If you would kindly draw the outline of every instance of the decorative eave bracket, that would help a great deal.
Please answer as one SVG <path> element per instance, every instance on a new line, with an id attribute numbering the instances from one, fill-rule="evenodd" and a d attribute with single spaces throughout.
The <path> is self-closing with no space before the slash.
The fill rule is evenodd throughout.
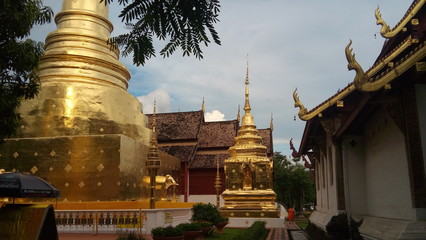
<path id="1" fill-rule="evenodd" d="M 402 20 L 392 29 L 390 29 L 390 28 L 382 18 L 379 10 L 379 6 L 377 7 L 375 11 L 376 23 L 377 25 L 381 25 L 380 33 L 382 37 L 387 38 L 391 38 L 393 37 L 401 31 L 405 31 L 406 30 L 406 26 L 415 15 L 421 8 L 424 4 L 426 0 L 418 0 L 414 5 L 410 7 L 410 8 Z M 411 21 L 413 25 L 419 24 L 418 23 L 418 21 Z"/>

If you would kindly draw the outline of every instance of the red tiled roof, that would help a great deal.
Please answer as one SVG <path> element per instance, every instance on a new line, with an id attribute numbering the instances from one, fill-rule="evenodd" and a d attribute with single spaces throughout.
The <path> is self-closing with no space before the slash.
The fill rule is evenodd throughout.
<path id="1" fill-rule="evenodd" d="M 159 149 L 164 152 L 168 153 L 168 154 L 178 158 L 183 162 L 191 161 L 196 149 L 196 143 L 195 143 L 191 145 L 172 145 L 160 146 Z"/>
<path id="2" fill-rule="evenodd" d="M 181 140 L 196 139 L 200 129 L 201 124 L 204 119 L 202 111 L 195 111 L 191 112 L 186 112 L 164 113 L 156 114 L 157 129 L 159 142 L 173 140 L 171 141 Z M 153 114 L 147 114 L 148 120 L 148 126 L 151 127 L 152 126 Z"/>
<path id="3" fill-rule="evenodd" d="M 198 148 L 205 148 L 224 147 L 228 148 L 234 144 L 234 138 L 237 134 L 238 126 L 239 125 L 237 120 L 228 121 L 208 122 L 203 123 L 199 137 L 199 143 Z"/>
<path id="4" fill-rule="evenodd" d="M 272 136 L 272 132 L 270 128 L 266 129 L 258 129 L 259 134 L 262 138 L 262 145 L 266 146 L 267 148 L 267 152 L 268 156 L 269 156 L 273 154 L 273 147 Z"/>

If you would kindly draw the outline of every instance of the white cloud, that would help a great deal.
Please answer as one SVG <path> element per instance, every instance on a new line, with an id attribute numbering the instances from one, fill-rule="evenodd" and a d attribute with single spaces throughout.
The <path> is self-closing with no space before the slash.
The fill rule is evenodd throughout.
<path id="1" fill-rule="evenodd" d="M 166 90 L 162 89 L 157 89 L 144 96 L 138 96 L 137 99 L 142 103 L 143 107 L 143 111 L 145 114 L 149 114 L 153 113 L 154 101 L 156 101 L 156 109 L 157 113 L 168 112 L 170 111 L 170 96 Z"/>
<path id="2" fill-rule="evenodd" d="M 222 113 L 218 110 L 212 110 L 214 111 L 205 113 L 205 121 L 207 122 L 220 121 L 224 121 L 227 120 L 223 117 L 225 117 L 225 114 Z"/>

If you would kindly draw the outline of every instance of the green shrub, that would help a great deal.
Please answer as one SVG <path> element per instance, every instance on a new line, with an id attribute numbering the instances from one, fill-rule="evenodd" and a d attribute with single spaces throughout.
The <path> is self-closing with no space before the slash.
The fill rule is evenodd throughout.
<path id="1" fill-rule="evenodd" d="M 151 234 L 154 236 L 164 237 L 167 236 L 178 236 L 183 235 L 183 231 L 181 228 L 169 226 L 167 227 L 158 227 L 151 230 Z"/>
<path id="2" fill-rule="evenodd" d="M 266 236 L 268 232 L 265 227 L 266 223 L 262 221 L 256 221 L 250 227 L 243 230 L 236 236 L 232 239 L 235 240 L 256 240 L 265 239 Z"/>
<path id="3" fill-rule="evenodd" d="M 143 240 L 145 239 L 139 236 L 134 232 L 129 232 L 125 231 L 127 232 L 119 232 L 119 237 L 118 235 L 117 240 Z"/>
<path id="4" fill-rule="evenodd" d="M 210 222 L 204 221 L 195 221 L 195 222 L 200 224 L 201 225 L 201 229 L 202 228 L 212 227 L 214 225 Z"/>
<path id="5" fill-rule="evenodd" d="M 198 203 L 192 207 L 192 211 L 193 213 L 192 217 L 192 221 L 198 221 L 196 222 L 204 221 L 213 223 L 214 225 L 218 223 L 221 219 L 221 215 L 217 207 L 213 205 L 210 203 L 206 204 L 202 203 Z"/>
<path id="6" fill-rule="evenodd" d="M 182 223 L 176 226 L 176 228 L 179 228 L 183 230 L 184 231 L 200 231 L 202 227 L 201 228 L 201 224 L 197 222 L 192 222 L 194 223 Z"/>

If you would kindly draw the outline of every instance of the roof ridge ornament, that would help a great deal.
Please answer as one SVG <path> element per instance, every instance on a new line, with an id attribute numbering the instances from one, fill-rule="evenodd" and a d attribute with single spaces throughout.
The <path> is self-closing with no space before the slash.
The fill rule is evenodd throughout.
<path id="1" fill-rule="evenodd" d="M 382 37 L 387 38 L 391 38 L 398 34 L 400 31 L 404 31 L 406 30 L 406 26 L 420 10 L 422 7 L 426 2 L 426 0 L 415 0 L 409 8 L 404 16 L 399 22 L 393 29 L 390 29 L 390 28 L 382 18 L 379 10 L 379 6 L 377 7 L 375 11 L 376 23 L 378 25 L 382 25 L 380 32 Z M 415 20 L 414 23 L 416 22 Z"/>
<path id="2" fill-rule="evenodd" d="M 308 112 L 308 110 L 307 110 L 299 99 L 297 92 L 297 87 L 293 93 L 294 105 L 295 109 L 297 106 L 299 109 L 298 115 L 301 120 L 308 120 L 308 117 L 307 119 L 306 115 Z"/>
<path id="3" fill-rule="evenodd" d="M 375 11 L 376 24 L 382 26 L 380 30 L 381 37 L 388 38 L 392 37 L 392 34 L 390 34 L 390 28 L 384 20 L 382 19 L 380 11 L 380 6 L 378 5 Z"/>
<path id="4" fill-rule="evenodd" d="M 354 52 L 352 54 L 353 49 L 349 47 L 353 44 L 351 39 L 348 45 L 347 45 L 345 49 L 345 53 L 348 63 L 347 67 L 349 71 L 351 70 L 355 70 L 356 74 L 355 79 L 354 77 L 353 83 L 358 90 L 361 90 L 363 85 L 367 82 L 368 77 L 365 73 L 360 64 L 356 61 Z"/>

